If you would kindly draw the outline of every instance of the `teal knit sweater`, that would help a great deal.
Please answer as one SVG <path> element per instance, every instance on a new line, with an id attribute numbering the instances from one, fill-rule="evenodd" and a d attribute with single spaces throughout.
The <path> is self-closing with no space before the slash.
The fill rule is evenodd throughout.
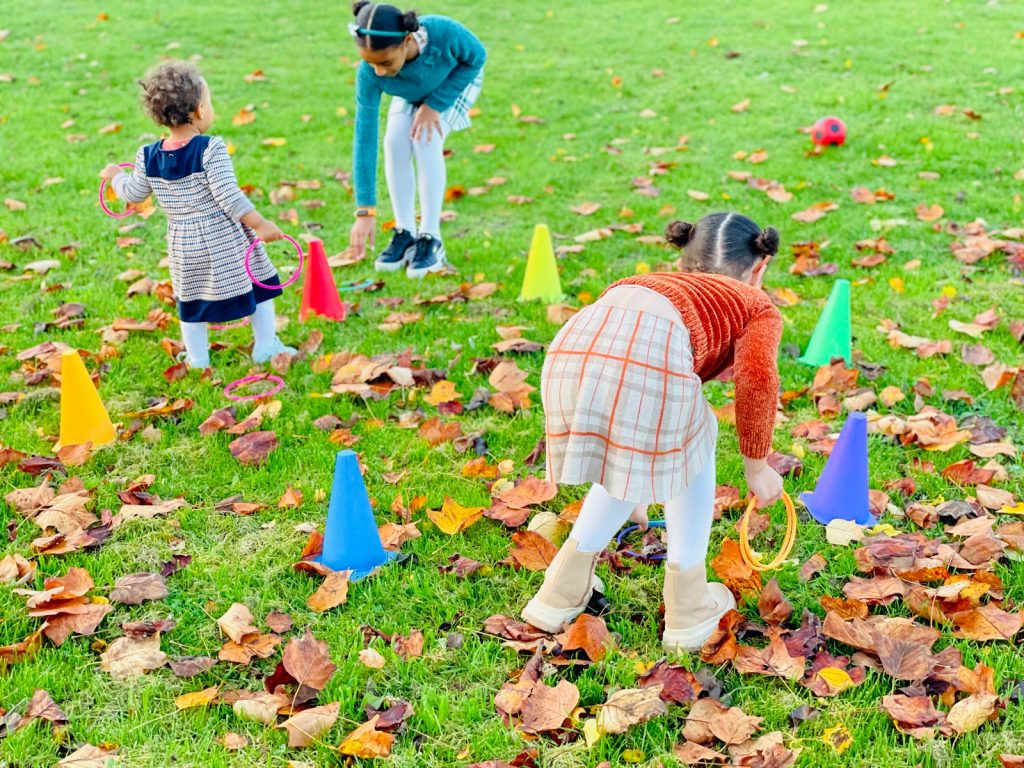
<path id="1" fill-rule="evenodd" d="M 416 58 L 406 63 L 395 77 L 379 77 L 365 60 L 358 67 L 356 79 L 356 107 L 353 169 L 356 201 L 358 206 L 375 206 L 377 202 L 376 190 L 380 102 L 383 93 L 401 97 L 414 104 L 424 103 L 441 113 L 453 106 L 460 94 L 474 79 L 485 63 L 486 51 L 481 42 L 462 24 L 448 17 L 428 15 L 421 18 L 420 22 L 427 32 L 427 44 L 424 51 Z"/>

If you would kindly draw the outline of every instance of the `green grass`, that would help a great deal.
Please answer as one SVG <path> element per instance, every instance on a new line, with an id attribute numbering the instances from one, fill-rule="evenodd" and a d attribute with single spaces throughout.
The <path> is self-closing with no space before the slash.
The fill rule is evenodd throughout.
<path id="1" fill-rule="evenodd" d="M 783 252 L 768 281 L 797 291 L 802 303 L 786 310 L 785 344 L 805 345 L 832 280 L 789 276 L 789 243 L 815 238 L 843 276 L 866 281 L 854 287 L 854 335 L 863 359 L 888 367 L 874 386 L 908 389 L 923 375 L 940 389 L 966 388 L 977 400 L 974 406 L 927 401 L 958 415 L 987 414 L 1022 442 L 1021 420 L 1005 390 L 988 393 L 946 323 L 998 305 L 1007 319 L 1024 319 L 1019 282 L 999 255 L 966 269 L 949 256 L 949 237 L 916 220 L 916 205 L 939 203 L 957 223 L 982 218 L 993 228 L 1020 225 L 1021 75 L 1020 2 L 889 3 L 836 1 L 822 14 L 809 2 L 699 3 L 697 9 L 654 2 L 550 4 L 529 0 L 513 4 L 437 2 L 421 10 L 452 14 L 480 34 L 490 54 L 474 129 L 449 140 L 448 184 L 471 187 L 500 174 L 508 184 L 451 204 L 459 218 L 446 226 L 447 249 L 460 276 L 418 284 L 390 276 L 382 296 L 435 295 L 479 274 L 503 286 L 488 301 L 422 307 L 425 319 L 391 335 L 375 328 L 390 310 L 366 295 L 359 314 L 343 324 L 297 323 L 298 291 L 279 301 L 286 342 L 300 342 L 316 327 L 326 334 L 321 353 L 349 350 L 370 354 L 411 348 L 448 374 L 466 399 L 486 378 L 469 374 L 473 357 L 488 355 L 497 324 L 526 324 L 528 337 L 545 343 L 556 333 L 542 306 L 516 303 L 532 226 L 541 220 L 566 237 L 619 221 L 619 208 L 630 207 L 648 235 L 661 233 L 668 203 L 685 219 L 729 207 L 782 230 Z M 383 522 L 395 494 L 485 504 L 484 484 L 459 476 L 466 458 L 447 446 L 431 449 L 412 432 L 369 423 L 423 404 L 398 394 L 383 402 L 313 397 L 328 390 L 329 377 L 299 363 L 289 374 L 275 428 L 282 445 L 259 470 L 242 467 L 229 456 L 225 434 L 203 439 L 196 428 L 224 400 L 218 387 L 193 377 L 168 385 L 160 374 L 171 362 L 157 343 L 164 334 L 133 333 L 102 378 L 101 392 L 114 418 L 156 396 L 191 397 L 197 405 L 178 419 L 158 421 L 160 440 L 107 447 L 76 472 L 97 495 L 97 508 L 118 508 L 116 490 L 141 473 L 156 473 L 154 491 L 165 498 L 183 495 L 191 506 L 163 520 L 129 522 L 99 552 L 41 559 L 34 585 L 73 566 L 87 567 L 103 595 L 122 574 L 158 568 L 179 541 L 194 562 L 171 579 L 166 600 L 111 612 L 95 635 L 50 647 L 0 677 L 0 707 L 20 710 L 37 686 L 48 690 L 71 720 L 62 742 L 38 723 L 0 742 L 0 764 L 21 767 L 54 765 L 70 743 L 118 743 L 126 765 L 282 766 L 289 759 L 337 763 L 330 749 L 288 750 L 284 732 L 237 720 L 227 707 L 175 712 L 173 697 L 203 687 L 258 688 L 272 661 L 241 668 L 223 663 L 192 681 L 177 680 L 166 669 L 119 684 L 101 671 L 91 641 L 112 641 L 122 621 L 173 615 L 178 626 L 163 639 L 168 655 L 215 654 L 220 644 L 215 620 L 233 601 L 244 602 L 259 619 L 276 608 L 327 641 L 339 670 L 319 700 L 341 702 L 342 718 L 324 741 L 335 745 L 363 718 L 362 699 L 370 694 L 407 697 L 417 710 L 389 761 L 398 766 L 444 766 L 514 756 L 525 744 L 495 713 L 492 697 L 523 660 L 478 632 L 487 615 L 517 612 L 540 583 L 541 574 L 505 569 L 466 581 L 439 574 L 436 567 L 455 551 L 493 565 L 507 555 L 508 533 L 489 519 L 453 538 L 424 523 L 424 536 L 405 546 L 418 560 L 353 587 L 347 605 L 318 616 L 304 607 L 315 582 L 291 569 L 305 538 L 294 525 L 325 518 L 314 492 L 330 488 L 334 445 L 310 423 L 320 415 L 355 416 L 370 490 Z M 59 258 L 62 266 L 42 279 L 14 280 L 20 269 L 0 276 L 0 320 L 21 326 L 0 336 L 0 389 L 30 393 L 0 419 L 0 444 L 45 455 L 60 424 L 55 392 L 36 395 L 17 378 L 16 353 L 47 338 L 97 352 L 99 328 L 117 317 L 141 317 L 159 304 L 153 297 L 129 298 L 115 276 L 131 267 L 164 279 L 161 213 L 134 232 L 144 244 L 124 251 L 115 245 L 118 223 L 101 215 L 95 201 L 97 173 L 108 162 L 125 161 L 158 131 L 138 109 L 136 79 L 163 56 L 199 57 L 221 117 L 213 130 L 231 140 L 239 180 L 256 186 L 259 210 L 276 218 L 287 206 L 270 206 L 267 194 L 282 180 L 320 179 L 323 189 L 298 193 L 300 218 L 336 253 L 346 245 L 353 200 L 330 175 L 351 165 L 353 50 L 338 3 L 174 3 L 11 3 L 0 22 L 11 34 L 0 46 L 0 69 L 16 79 L 0 85 L 2 196 L 27 202 L 24 212 L 0 208 L 0 227 L 12 238 L 33 234 L 44 250 L 25 253 L 0 245 L 0 257 L 20 266 L 36 258 Z M 782 681 L 721 672 L 730 700 L 803 748 L 799 766 L 995 766 L 998 752 L 1024 752 L 1024 712 L 1012 704 L 998 723 L 959 739 L 920 744 L 898 734 L 877 706 L 894 681 L 869 671 L 866 684 L 827 701 Z M 591 669 L 562 672 L 579 686 L 584 707 L 601 703 L 607 686 L 633 686 L 636 660 L 657 660 L 658 570 L 640 567 L 632 577 L 607 579 L 622 649 Z M 672 764 L 686 710 L 585 747 L 540 745 L 545 766 L 593 766 L 638 749 L 647 765 Z M 664 264 L 672 254 L 618 233 L 561 262 L 563 284 L 572 301 L 634 271 L 636 263 Z M 795 553 L 802 559 L 822 550 L 830 568 L 805 585 L 789 567 L 778 578 L 798 611 L 833 593 L 856 568 L 852 553 L 826 545 L 820 527 L 802 525 Z M 522 463 L 543 433 L 537 407 L 510 418 L 486 408 L 459 417 L 465 432 L 484 431 L 492 457 Z M 421 628 L 428 638 L 424 657 L 405 664 L 375 640 L 389 664 L 373 672 L 358 661 L 363 623 L 389 633 Z M 909 334 L 956 340 L 953 356 L 925 360 L 889 347 L 875 327 L 883 317 L 898 321 Z M 1024 676 L 1024 658 L 1013 645 L 944 640 L 963 648 L 966 663 L 994 666 L 998 684 Z M 906 219 L 886 233 L 897 254 L 875 271 L 851 268 L 854 241 L 871 236 L 873 219 Z M 798 129 L 831 112 L 847 121 L 849 145 L 812 159 Z M 1 588 L 0 645 L 17 642 L 36 628 L 21 598 Z M 917 451 L 872 439 L 872 487 L 901 475 Z M 217 378 L 227 382 L 248 372 L 245 330 L 217 335 L 232 348 L 213 354 Z M 32 333 L 63 300 L 84 303 L 88 312 L 84 329 Z M 784 182 L 795 198 L 783 206 L 725 175 L 732 168 Z M 629 183 L 655 160 L 679 162 L 658 184 L 661 198 L 639 197 Z M 719 482 L 743 484 L 734 431 L 725 427 L 719 451 Z M 273 507 L 246 519 L 217 514 L 212 504 L 233 493 Z M 1009 366 L 1024 360 L 1005 323 L 983 341 Z M 842 721 L 853 731 L 854 745 L 840 757 L 820 740 L 824 730 Z M 999 566 L 1009 601 L 1024 602 L 1024 572 L 1019 561 Z M 963 497 L 936 474 L 916 474 L 920 497 Z M 789 215 L 825 199 L 841 207 L 813 226 L 794 222 Z M 897 199 L 870 207 L 853 204 L 850 187 L 892 190 Z M 786 357 L 780 365 L 785 389 L 807 386 L 812 372 Z M 822 708 L 821 716 L 793 731 L 787 713 L 803 702 Z M 790 493 L 812 488 L 822 460 L 808 455 L 804 475 L 790 482 Z M 933 319 L 929 302 L 948 284 L 959 292 L 946 314 Z M 251 746 L 232 754 L 215 742 L 229 729 L 248 735 Z M 276 501 L 289 484 L 306 494 L 301 509 L 277 510 Z M 33 482 L 10 465 L 0 470 L 2 492 Z M 20 524 L 8 549 L 26 554 L 35 526 Z M 973 108 L 983 120 L 933 114 L 940 103 Z M 652 158 L 643 148 L 674 146 L 685 133 L 690 151 Z M 732 154 L 761 148 L 770 154 L 763 166 L 733 161 Z M 603 203 L 599 213 L 583 220 L 567 209 L 585 200 Z M 929 456 L 939 468 L 968 455 L 963 447 Z M 230 116 L 254 103 L 256 122 L 233 128 Z M 444 622 L 465 636 L 461 649 L 446 650 Z M 518 358 L 536 386 L 543 356 Z M 529 126 L 512 118 L 513 103 L 546 122 Z M 793 424 L 815 415 L 803 398 L 789 413 Z M 368 278 L 371 265 L 339 270 L 338 279 Z M 1019 463 L 1004 460 L 1018 494 L 1024 474 Z M 712 552 L 731 529 L 731 518 L 715 525 Z M 400 468 L 410 472 L 396 489 L 380 475 Z M 565 488 L 549 506 L 556 510 L 582 491 Z M 900 161 L 895 169 L 871 165 L 883 153 Z M 533 205 L 509 206 L 509 194 L 533 196 Z M 726 401 L 723 385 L 708 386 L 713 404 Z M 268 82 L 247 84 L 243 75 L 263 69 Z M 261 146 L 266 137 L 287 137 L 284 148 Z M 789 429 L 779 429 L 776 446 L 790 449 Z M 473 154 L 474 144 L 496 143 L 492 154 Z M 899 275 L 907 292 L 894 293 L 887 281 Z M 705 191 L 712 201 L 694 202 L 686 190 Z M 124 126 L 116 135 L 97 133 L 114 121 Z M 747 97 L 752 106 L 742 114 L 729 108 Z M 317 198 L 325 207 L 307 210 L 299 202 Z M 619 156 L 600 149 L 620 138 Z M 4 529 L 16 515 L 0 505 Z M 57 249 L 78 242 L 73 258 Z"/>

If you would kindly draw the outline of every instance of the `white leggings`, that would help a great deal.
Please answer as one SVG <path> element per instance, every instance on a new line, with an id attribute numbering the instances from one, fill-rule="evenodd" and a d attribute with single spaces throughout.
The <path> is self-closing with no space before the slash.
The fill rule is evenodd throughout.
<path id="1" fill-rule="evenodd" d="M 209 368 L 208 324 L 204 322 L 193 323 L 184 321 L 180 323 L 182 335 L 186 350 L 188 365 L 194 368 Z M 254 353 L 272 346 L 276 338 L 274 300 L 270 299 L 257 304 L 254 314 L 250 318 L 254 339 Z"/>
<path id="2" fill-rule="evenodd" d="M 429 141 L 423 138 L 414 142 L 411 137 L 413 117 L 401 109 L 405 101 L 394 98 L 388 114 L 384 143 L 385 168 L 388 189 L 395 217 L 395 226 L 416 235 L 415 194 L 418 175 L 421 216 L 420 234 L 429 234 L 440 240 L 440 221 L 446 186 L 446 170 L 444 156 L 444 142 L 449 129 L 442 118 L 442 136 L 433 131 Z M 414 174 L 413 158 L 417 168 Z"/>
<path id="3" fill-rule="evenodd" d="M 683 569 L 706 562 L 713 517 L 716 483 L 714 454 L 679 496 L 664 504 L 668 551 L 667 560 Z M 603 550 L 627 520 L 637 504 L 612 497 L 601 485 L 595 483 L 588 492 L 570 536 L 578 542 L 580 551 L 595 552 Z"/>

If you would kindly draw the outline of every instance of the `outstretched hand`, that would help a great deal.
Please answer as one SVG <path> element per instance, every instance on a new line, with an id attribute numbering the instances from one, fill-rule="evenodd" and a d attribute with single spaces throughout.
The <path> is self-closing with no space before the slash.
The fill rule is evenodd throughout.
<path id="1" fill-rule="evenodd" d="M 108 183 L 121 174 L 123 170 L 118 164 L 108 164 L 99 174 L 102 179 Z"/>
<path id="2" fill-rule="evenodd" d="M 376 219 L 372 216 L 357 217 L 357 219 L 351 230 L 350 237 L 350 244 L 349 249 L 354 257 L 361 258 L 365 256 L 367 244 L 372 251 L 375 247 L 376 229 Z"/>

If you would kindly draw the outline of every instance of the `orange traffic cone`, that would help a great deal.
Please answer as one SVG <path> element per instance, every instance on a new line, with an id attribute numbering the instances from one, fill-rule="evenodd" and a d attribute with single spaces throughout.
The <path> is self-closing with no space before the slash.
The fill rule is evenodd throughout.
<path id="1" fill-rule="evenodd" d="M 318 315 L 329 319 L 341 321 L 346 320 L 346 306 L 340 299 L 332 273 L 327 261 L 322 240 L 312 239 L 309 243 L 299 315 L 301 321 L 305 322 L 311 315 Z"/>
<path id="2" fill-rule="evenodd" d="M 56 449 L 67 446 L 91 442 L 95 448 L 115 441 L 116 433 L 106 410 L 77 350 L 63 353 L 61 360 L 60 437 Z"/>

